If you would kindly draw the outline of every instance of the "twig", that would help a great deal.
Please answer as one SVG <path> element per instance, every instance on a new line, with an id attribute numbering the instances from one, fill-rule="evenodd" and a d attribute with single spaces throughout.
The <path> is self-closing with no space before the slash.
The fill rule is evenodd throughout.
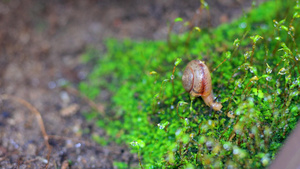
<path id="1" fill-rule="evenodd" d="M 4 100 L 10 100 L 15 101 L 23 105 L 29 109 L 36 117 L 42 133 L 43 135 L 44 140 L 46 145 L 49 151 L 51 148 L 49 147 L 51 147 L 48 142 L 49 137 L 48 136 L 46 132 L 42 117 L 41 116 L 40 112 L 33 106 L 28 102 L 23 99 L 13 96 L 5 94 L 1 95 L 0 94 L 0 98 Z"/>
<path id="2" fill-rule="evenodd" d="M 39 111 L 33 106 L 30 103 L 23 99 L 13 96 L 5 94 L 1 94 L 3 95 L 0 95 L 0 99 L 5 100 L 10 100 L 15 101 L 25 106 L 26 107 L 36 116 L 38 124 L 41 130 L 46 146 L 48 150 L 48 152 L 47 156 L 48 162 L 45 167 L 47 169 L 49 162 L 51 151 L 51 147 L 48 141 L 49 140 L 49 136 L 47 135 L 46 130 L 44 125 L 43 120 Z"/>

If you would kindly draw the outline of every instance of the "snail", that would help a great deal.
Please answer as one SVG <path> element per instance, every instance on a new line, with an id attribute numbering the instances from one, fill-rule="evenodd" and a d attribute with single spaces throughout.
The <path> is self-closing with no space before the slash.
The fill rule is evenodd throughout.
<path id="1" fill-rule="evenodd" d="M 199 60 L 193 60 L 188 63 L 188 64 L 185 69 L 182 77 L 182 81 L 184 89 L 189 93 L 192 99 L 201 96 L 205 103 L 207 105 L 216 111 L 220 111 L 222 107 L 221 103 L 215 102 L 214 99 L 212 88 L 211 78 L 209 69 L 208 68 L 205 64 L 205 63 Z"/>

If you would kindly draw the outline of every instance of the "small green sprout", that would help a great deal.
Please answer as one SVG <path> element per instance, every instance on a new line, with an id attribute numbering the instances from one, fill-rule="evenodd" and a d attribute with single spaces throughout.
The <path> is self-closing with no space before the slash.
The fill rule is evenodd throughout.
<path id="1" fill-rule="evenodd" d="M 156 71 L 152 71 L 148 74 L 153 75 L 157 75 L 157 72 Z"/>
<path id="2" fill-rule="evenodd" d="M 201 29 L 200 28 L 196 26 L 195 28 L 194 26 L 194 30 L 199 31 L 197 32 L 201 32 Z"/>
<path id="3" fill-rule="evenodd" d="M 181 58 L 177 58 L 175 63 L 173 64 L 176 66 L 178 66 L 182 61 L 182 59 Z"/>
<path id="4" fill-rule="evenodd" d="M 252 39 L 254 44 L 256 44 L 259 39 L 263 39 L 263 37 L 259 35 L 254 35 L 256 36 L 251 36 L 250 39 Z"/>
<path id="5" fill-rule="evenodd" d="M 237 47 L 236 48 L 240 46 L 240 40 L 239 39 L 235 39 L 233 45 L 233 46 Z"/>
<path id="6" fill-rule="evenodd" d="M 182 22 L 184 20 L 182 18 L 178 17 L 174 19 L 174 22 Z"/>

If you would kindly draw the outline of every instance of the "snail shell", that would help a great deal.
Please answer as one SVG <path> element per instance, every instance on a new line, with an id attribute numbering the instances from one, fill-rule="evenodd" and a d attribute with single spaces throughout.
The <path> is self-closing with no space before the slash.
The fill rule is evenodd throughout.
<path id="1" fill-rule="evenodd" d="M 209 70 L 207 66 L 202 61 L 198 60 L 193 60 L 189 62 L 184 71 L 182 79 L 184 89 L 188 92 L 189 92 L 192 97 L 197 97 L 201 96 L 205 103 L 209 106 L 213 108 L 214 110 L 219 111 L 221 110 L 222 106 L 220 103 L 214 102 L 214 98 L 212 89 L 211 78 Z"/>

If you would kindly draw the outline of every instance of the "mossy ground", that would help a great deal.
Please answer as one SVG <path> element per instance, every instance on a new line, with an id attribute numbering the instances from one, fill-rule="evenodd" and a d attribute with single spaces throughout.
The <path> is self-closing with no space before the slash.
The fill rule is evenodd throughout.
<path id="1" fill-rule="evenodd" d="M 290 131 L 294 128 L 299 118 L 300 108 L 299 90 L 300 82 L 299 25 L 300 4 L 295 1 L 273 0 L 263 4 L 238 20 L 231 23 L 222 25 L 215 29 L 201 30 L 195 29 L 187 33 L 171 35 L 168 41 L 133 41 L 128 39 L 121 42 L 111 39 L 106 41 L 106 52 L 100 58 L 97 51 L 89 49 L 83 57 L 87 61 L 92 61 L 96 64 L 87 81 L 81 83 L 79 87 L 81 91 L 93 100 L 104 90 L 112 92 L 112 99 L 107 102 L 108 106 L 105 117 L 91 113 L 87 115 L 98 119 L 97 124 L 106 130 L 111 137 L 111 141 L 130 144 L 133 151 L 139 153 L 141 160 L 141 165 L 146 168 L 175 168 L 179 167 L 188 168 L 222 168 L 227 167 L 236 168 L 245 167 L 260 168 L 268 166 Z M 184 67 L 192 59 L 199 59 L 205 61 L 211 71 L 213 89 L 218 101 L 222 103 L 223 107 L 221 112 L 215 112 L 200 99 L 194 100 L 192 104 L 189 95 L 184 90 L 181 83 L 181 79 Z M 104 144 L 105 140 L 98 141 Z"/>

